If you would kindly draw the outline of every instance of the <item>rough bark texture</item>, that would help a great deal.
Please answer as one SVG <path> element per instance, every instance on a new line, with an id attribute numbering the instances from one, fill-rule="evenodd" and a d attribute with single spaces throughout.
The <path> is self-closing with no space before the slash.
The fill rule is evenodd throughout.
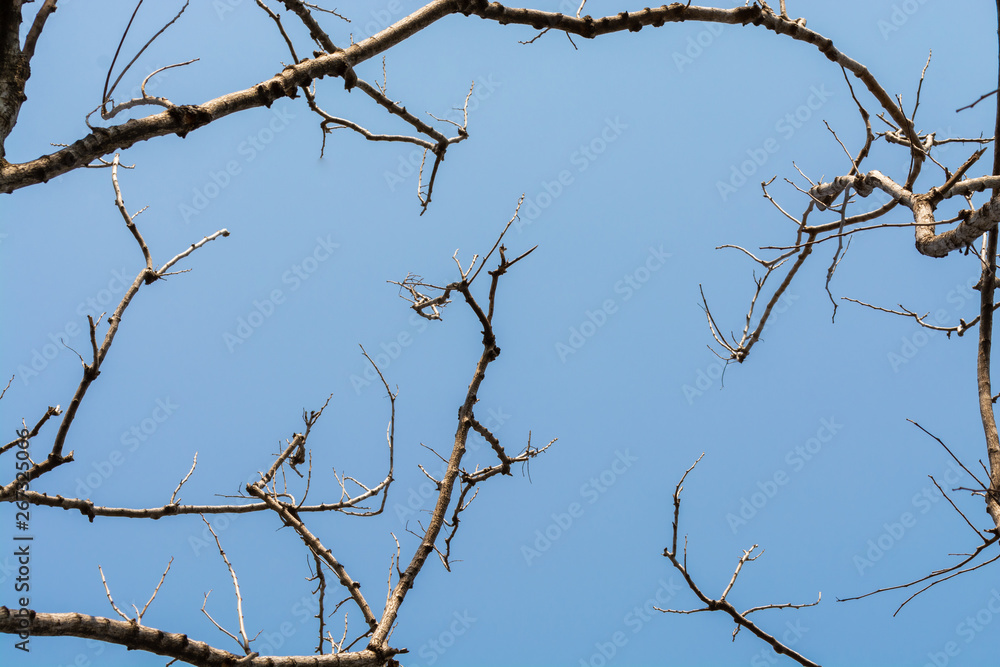
<path id="1" fill-rule="evenodd" d="M 170 633 L 133 623 L 75 613 L 43 613 L 29 612 L 26 618 L 5 607 L 0 607 L 0 633 L 15 635 L 26 630 L 33 636 L 70 636 L 92 639 L 174 658 L 199 667 L 233 667 L 238 664 L 242 667 L 323 667 L 328 666 L 367 667 L 385 664 L 384 658 L 369 650 L 330 655 L 266 657 L 248 658 L 215 648 L 203 642 L 190 639 L 184 634 Z"/>
<path id="2" fill-rule="evenodd" d="M 20 48 L 19 35 L 21 20 L 21 0 L 9 0 L 0 3 L 0 168 L 5 164 L 5 154 L 4 145 L 16 123 L 20 107 L 26 99 L 24 91 L 25 85 L 30 74 L 30 67 Z"/>

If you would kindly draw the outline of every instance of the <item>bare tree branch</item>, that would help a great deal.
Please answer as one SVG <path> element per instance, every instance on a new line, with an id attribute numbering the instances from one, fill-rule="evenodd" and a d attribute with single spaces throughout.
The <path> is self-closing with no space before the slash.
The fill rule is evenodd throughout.
<path id="1" fill-rule="evenodd" d="M 763 552 L 753 555 L 758 546 L 754 545 L 748 550 L 744 550 L 730 579 L 721 596 L 716 600 L 705 595 L 691 576 L 688 568 L 686 538 L 682 557 L 679 557 L 677 545 L 681 496 L 684 480 L 700 461 L 704 453 L 685 472 L 676 486 L 673 496 L 674 516 L 672 527 L 671 546 L 665 549 L 663 554 L 679 572 L 691 590 L 705 607 L 691 610 L 655 609 L 664 613 L 685 614 L 720 611 L 730 616 L 736 624 L 733 634 L 734 639 L 741 628 L 745 628 L 768 644 L 780 655 L 785 655 L 801 665 L 808 667 L 819 667 L 816 663 L 790 648 L 763 630 L 748 618 L 749 614 L 764 610 L 783 609 L 796 609 L 818 605 L 822 595 L 813 603 L 797 604 L 785 603 L 756 606 L 740 613 L 726 598 L 732 590 L 744 564 L 758 558 Z"/>

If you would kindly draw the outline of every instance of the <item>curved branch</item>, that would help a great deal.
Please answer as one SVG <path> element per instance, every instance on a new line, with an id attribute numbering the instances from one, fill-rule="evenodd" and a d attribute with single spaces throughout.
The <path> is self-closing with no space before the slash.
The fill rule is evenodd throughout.
<path id="1" fill-rule="evenodd" d="M 766 4 L 726 9 L 694 6 L 678 2 L 656 8 L 646 8 L 637 12 L 622 12 L 616 15 L 597 19 L 590 16 L 580 18 L 544 11 L 506 7 L 497 2 L 482 0 L 457 0 L 460 12 L 467 15 L 472 14 L 504 24 L 512 23 L 528 25 L 537 30 L 552 29 L 590 38 L 621 31 L 637 32 L 646 26 L 661 27 L 664 23 L 691 21 L 761 26 L 778 34 L 813 45 L 828 59 L 854 74 L 866 87 L 909 139 L 915 164 L 923 161 L 924 151 L 910 120 L 865 66 L 838 50 L 831 39 L 805 27 L 805 21 L 794 21 L 773 12 Z"/>
<path id="2" fill-rule="evenodd" d="M 46 181 L 88 164 L 100 157 L 155 137 L 173 134 L 183 137 L 190 132 L 231 114 L 250 109 L 269 106 L 280 97 L 296 97 L 298 89 L 326 76 L 344 77 L 349 88 L 353 83 L 348 74 L 354 64 L 362 62 L 396 45 L 455 10 L 455 0 L 435 0 L 392 26 L 357 44 L 333 54 L 325 54 L 292 66 L 253 87 L 229 93 L 198 105 L 176 106 L 160 113 L 106 128 L 96 128 L 85 137 L 58 151 L 21 164 L 12 164 L 0 160 L 0 193 L 7 193 Z M 0 132 L 0 142 L 6 137 L 6 133 Z"/>
<path id="3" fill-rule="evenodd" d="M 45 181 L 83 166 L 102 156 L 151 138 L 173 134 L 183 137 L 192 131 L 230 114 L 271 104 L 282 96 L 295 97 L 299 88 L 308 87 L 313 80 L 328 76 L 343 77 L 348 90 L 358 82 L 352 68 L 398 44 L 447 15 L 454 13 L 477 16 L 503 24 L 523 24 L 538 29 L 549 28 L 590 38 L 626 30 L 636 32 L 647 26 L 659 27 L 669 22 L 697 21 L 727 24 L 752 24 L 815 46 L 825 56 L 860 79 L 909 141 L 913 161 L 907 183 L 914 181 L 926 152 L 910 120 L 865 67 L 837 49 L 831 40 L 805 27 L 804 22 L 791 20 L 778 15 L 764 5 L 725 9 L 692 6 L 679 3 L 596 19 L 589 16 L 581 18 L 531 9 L 511 8 L 484 0 L 435 0 L 414 13 L 366 40 L 334 53 L 324 54 L 285 68 L 281 73 L 250 88 L 221 96 L 198 105 L 178 106 L 161 113 L 107 128 L 97 128 L 91 134 L 59 151 L 21 164 L 0 163 L 0 193 L 6 193 Z"/>

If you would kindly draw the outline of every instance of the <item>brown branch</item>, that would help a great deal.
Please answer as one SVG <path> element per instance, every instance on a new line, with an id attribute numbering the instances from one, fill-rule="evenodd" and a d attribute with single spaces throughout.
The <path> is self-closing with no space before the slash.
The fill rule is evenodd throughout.
<path id="1" fill-rule="evenodd" d="M 0 605 L 0 633 L 11 634 L 26 631 L 32 636 L 72 636 L 123 646 L 130 650 L 138 650 L 169 657 L 200 667 L 298 667 L 303 664 L 319 667 L 384 667 L 387 656 L 370 650 L 322 656 L 264 656 L 249 658 L 213 647 L 206 643 L 192 639 L 184 634 L 173 633 L 129 622 L 75 613 L 43 613 L 30 610 L 12 610 Z"/>
<path id="2" fill-rule="evenodd" d="M 232 92 L 200 104 L 179 106 L 160 113 L 105 128 L 96 128 L 89 135 L 56 152 L 19 164 L 0 162 L 0 193 L 8 193 L 24 187 L 47 181 L 57 176 L 87 165 L 104 155 L 156 137 L 176 134 L 182 137 L 207 124 L 234 113 L 271 105 L 275 100 L 296 95 L 296 91 L 314 80 L 329 76 L 344 77 L 353 65 L 367 60 L 393 47 L 454 11 L 455 0 L 435 0 L 376 35 L 337 53 L 325 54 L 288 67 L 278 74 L 247 89 Z M 0 125 L 0 143 L 9 132 Z M 0 124 L 4 114 L 0 111 Z"/>
<path id="3" fill-rule="evenodd" d="M 982 95 L 975 101 L 965 106 L 956 109 L 956 113 L 960 112 L 960 111 L 973 108 L 977 104 L 982 101 L 992 96 L 997 93 L 999 89 L 995 89 L 989 92 Z"/>
<path id="4" fill-rule="evenodd" d="M 187 61 L 173 64 L 158 68 L 145 77 L 140 86 L 141 97 L 131 99 L 124 102 L 114 104 L 111 108 L 104 112 L 102 112 L 102 116 L 105 120 L 113 118 L 123 111 L 141 106 L 157 106 L 169 109 L 175 108 L 177 106 L 167 98 L 148 95 L 145 90 L 146 85 L 151 78 L 163 71 L 177 67 L 185 66 L 198 61 L 198 57 Z"/>
<path id="5" fill-rule="evenodd" d="M 904 589 L 946 574 L 950 575 L 933 582 L 909 597 L 899 606 L 894 614 L 899 612 L 907 603 L 926 590 L 953 577 L 973 570 L 1000 559 L 1000 554 L 969 569 L 962 569 L 980 554 L 999 540 L 1000 536 L 995 534 L 982 544 L 977 546 L 975 550 L 954 566 L 937 570 L 923 577 L 901 584 L 882 588 L 861 595 L 843 598 L 838 598 L 838 601 L 848 601 L 857 600 L 890 591 Z"/>
<path id="6" fill-rule="evenodd" d="M 985 488 L 985 486 L 962 462 L 941 439 L 930 432 L 918 423 L 910 419 L 906 420 L 911 423 L 919 429 L 937 441 L 947 452 L 958 465 L 969 474 L 972 479 L 978 483 L 981 487 Z"/>
<path id="7" fill-rule="evenodd" d="M 115 202 L 118 209 L 124 219 L 126 226 L 135 238 L 139 246 L 145 260 L 147 270 L 152 272 L 153 268 L 152 259 L 148 248 L 143 238 L 139 232 L 134 222 L 134 218 L 138 216 L 145 208 L 141 210 L 133 216 L 129 214 L 125 206 L 118 180 L 119 155 L 115 154 L 112 163 L 112 181 L 115 194 Z"/>
<path id="8" fill-rule="evenodd" d="M 159 277 L 160 273 L 151 269 L 147 267 L 141 270 L 133 282 L 126 290 L 125 294 L 108 321 L 108 330 L 104 337 L 99 349 L 95 349 L 90 363 L 84 363 L 83 377 L 66 411 L 55 439 L 50 456 L 55 461 L 61 457 L 64 443 L 80 405 L 90 386 L 100 374 L 100 368 L 110 349 L 116 335 L 124 313 L 142 285 L 151 283 Z M 190 249 L 182 253 L 166 264 L 161 271 L 169 266 L 175 261 L 185 256 L 204 243 L 220 235 L 227 236 L 228 232 L 223 230 L 197 244 L 192 245 Z M 141 246 L 146 247 L 134 225 L 130 229 L 139 241 Z M 96 326 L 91 319 L 90 331 L 93 340 L 96 333 Z M 5 496 L 4 492 L 0 490 L 0 497 Z"/>
<path id="9" fill-rule="evenodd" d="M 169 504 L 173 505 L 177 502 L 176 498 L 182 487 L 186 483 L 193 473 L 197 464 L 197 451 L 193 458 L 192 465 L 187 474 L 181 479 L 171 496 Z"/>
<path id="10" fill-rule="evenodd" d="M 323 562 L 317 555 L 313 554 L 313 563 L 315 566 L 315 573 L 311 579 L 317 581 L 316 588 L 313 592 L 317 596 L 318 608 L 317 614 L 314 616 L 318 621 L 318 634 L 319 638 L 316 650 L 316 654 L 324 654 L 325 603 L 326 595 L 326 579 L 322 569 Z M 345 617 L 345 639 L 347 629 Z"/>
<path id="11" fill-rule="evenodd" d="M 998 434 L 991 390 L 991 376 L 992 334 L 996 284 L 998 232 L 995 223 L 989 230 L 982 248 L 984 264 L 980 281 L 981 302 L 980 315 L 980 331 L 977 360 L 977 372 L 980 414 L 986 443 L 990 472 L 990 484 L 986 494 L 986 508 L 994 522 L 995 529 L 1000 531 L 1000 438 Z M 993 175 L 1000 176 L 1000 142 L 994 142 L 994 152 Z M 994 187 L 992 201 L 998 204 L 998 217 L 1000 217 L 1000 184 Z M 1000 104 L 997 106 L 994 137 L 1000 137 Z M 996 0 L 997 17 L 1000 22 L 1000 0 Z M 1000 87 L 1000 72 L 998 72 L 998 87 Z"/>
<path id="12" fill-rule="evenodd" d="M 487 315 L 471 293 L 469 276 L 475 263 L 475 257 L 466 270 L 455 256 L 462 279 L 441 289 L 445 296 L 453 290 L 462 294 L 482 326 L 482 350 L 464 400 L 458 411 L 458 423 L 446 469 L 440 481 L 435 481 L 438 494 L 428 525 L 420 539 L 420 543 L 405 570 L 400 573 L 398 582 L 388 597 L 383 615 L 373 633 L 369 648 L 379 649 L 384 646 L 395 623 L 401 606 L 407 594 L 431 553 L 438 552 L 447 568 L 448 556 L 439 552 L 436 542 L 446 524 L 453 528 L 445 540 L 447 549 L 458 525 L 458 515 L 468 504 L 464 499 L 469 490 L 480 481 L 504 471 L 505 464 L 494 466 L 488 471 L 479 471 L 480 477 L 470 476 L 462 467 L 469 435 L 475 428 L 474 406 L 478 401 L 478 390 L 485 377 L 487 368 L 500 354 L 492 327 L 496 282 L 508 267 L 528 253 L 512 261 L 505 260 L 501 245 L 501 260 L 497 270 L 491 271 L 492 279 Z M 417 293 L 411 282 L 404 281 L 414 295 L 414 309 L 430 301 L 438 301 Z M 545 450 L 533 450 L 529 447 L 520 457 L 511 458 L 507 463 L 530 458 Z M 446 518 L 456 490 L 456 484 L 460 484 L 457 507 L 452 512 L 450 524 Z M 503 232 L 510 227 L 509 221 Z"/>
<path id="13" fill-rule="evenodd" d="M 684 480 L 700 461 L 704 453 L 685 472 L 676 486 L 673 496 L 674 514 L 672 529 L 671 546 L 665 549 L 663 554 L 679 572 L 691 590 L 705 607 L 691 610 L 655 609 L 664 613 L 685 614 L 705 612 L 721 611 L 730 616 L 737 626 L 733 633 L 734 639 L 740 628 L 745 628 L 772 647 L 774 651 L 780 655 L 784 655 L 806 667 L 818 667 L 818 664 L 793 650 L 763 630 L 747 617 L 750 613 L 764 610 L 779 609 L 796 609 L 818 605 L 821 599 L 813 603 L 797 604 L 785 603 L 756 606 L 741 613 L 725 598 L 731 591 L 744 564 L 755 559 L 762 554 L 752 555 L 759 546 L 755 544 L 750 550 L 745 550 L 740 558 L 731 578 L 722 595 L 717 599 L 713 599 L 704 594 L 691 576 L 687 566 L 687 557 L 686 539 L 683 560 L 679 559 L 677 546 L 681 495 Z"/>
<path id="14" fill-rule="evenodd" d="M 507 7 L 499 3 L 482 0 L 456 0 L 458 11 L 466 15 L 474 14 L 482 18 L 502 23 L 527 25 L 537 30 L 548 28 L 591 39 L 601 35 L 628 30 L 634 32 L 648 26 L 659 27 L 668 22 L 698 21 L 734 25 L 754 25 L 814 46 L 827 58 L 849 71 L 861 81 L 912 142 L 915 162 L 922 161 L 923 152 L 911 123 L 904 113 L 865 66 L 839 51 L 830 39 L 805 27 L 804 22 L 787 19 L 757 4 L 729 9 L 693 6 L 678 2 L 656 8 L 651 8 L 599 18 L 589 17 L 577 18 L 567 15 L 536 10 Z"/>
<path id="15" fill-rule="evenodd" d="M 64 444 L 79 408 L 90 386 L 100 374 L 100 370 L 117 333 L 123 314 L 143 284 L 150 284 L 163 275 L 166 269 L 204 244 L 220 236 L 228 236 L 227 230 L 221 230 L 195 244 L 169 261 L 158 271 L 151 269 L 152 261 L 144 240 L 132 221 L 133 217 L 125 210 L 117 180 L 117 156 L 112 164 L 112 179 L 116 195 L 116 201 L 129 229 L 142 249 L 147 266 L 139 272 L 132 284 L 127 288 L 125 294 L 108 321 L 108 329 L 99 347 L 97 341 L 97 326 L 92 317 L 88 316 L 90 338 L 92 351 L 90 363 L 82 360 L 83 376 L 62 418 L 50 452 L 45 460 L 35 465 L 14 481 L 0 489 L 0 500 L 11 500 L 23 486 L 46 472 L 72 460 L 73 454 L 63 455 Z M 93 520 L 93 511 L 85 512 Z M 83 512 L 85 507 L 76 507 Z"/>
<path id="16" fill-rule="evenodd" d="M 250 502 L 243 504 L 215 505 L 185 505 L 167 504 L 159 507 L 137 508 L 99 506 L 88 499 L 70 498 L 27 490 L 23 490 L 17 498 L 33 505 L 53 507 L 69 510 L 76 510 L 91 518 L 99 517 L 159 519 L 165 517 L 198 514 L 243 514 L 266 510 L 268 506 L 262 503 Z M 345 501 L 310 505 L 295 505 L 296 512 L 318 512 L 341 511 L 355 507 L 360 501 L 370 497 L 370 493 L 366 492 Z M 11 501 L 15 492 L 12 485 L 0 489 L 0 500 Z M 68 454 L 63 462 L 69 462 L 73 460 Z M 50 465 L 44 468 L 43 473 L 55 467 Z"/>
<path id="17" fill-rule="evenodd" d="M 56 0 L 46 0 L 39 9 L 33 21 L 25 40 L 22 53 L 24 57 L 29 62 L 33 56 L 35 48 L 43 30 L 46 21 L 51 14 L 56 11 Z"/>
<path id="18" fill-rule="evenodd" d="M 435 542 L 444 525 L 446 512 L 451 503 L 453 492 L 460 473 L 461 463 L 466 451 L 466 445 L 471 427 L 471 415 L 477 399 L 478 388 L 484 379 L 487 367 L 497 358 L 499 351 L 492 336 L 484 332 L 483 351 L 477 364 L 464 401 L 459 410 L 459 422 L 447 468 L 438 488 L 438 497 L 427 528 L 415 553 L 396 585 L 370 643 L 370 647 L 378 647 L 384 644 L 399 612 L 399 608 L 430 553 L 435 550 Z M 475 301 L 467 294 L 467 300 L 471 306 Z M 482 314 L 480 321 L 485 320 Z"/>
<path id="19" fill-rule="evenodd" d="M 180 136 L 230 114 L 271 104 L 277 98 L 295 96 L 298 89 L 307 88 L 313 80 L 327 76 L 343 77 L 348 88 L 354 86 L 352 67 L 387 50 L 449 14 L 475 15 L 495 22 L 528 25 L 536 29 L 549 28 L 589 38 L 626 30 L 637 31 L 647 26 L 659 27 L 670 22 L 697 21 L 736 25 L 752 24 L 815 46 L 823 55 L 859 78 L 910 142 L 912 162 L 907 183 L 914 182 L 925 152 L 908 118 L 867 69 L 835 48 L 831 40 L 805 27 L 804 21 L 792 21 L 758 5 L 728 9 L 698 7 L 676 3 L 666 6 L 596 19 L 588 16 L 580 18 L 536 10 L 511 8 L 481 0 L 435 0 L 387 29 L 346 49 L 324 54 L 287 67 L 279 74 L 251 88 L 233 92 L 195 106 L 182 106 L 121 125 L 96 129 L 88 136 L 55 153 L 21 164 L 0 164 L 0 192 L 7 192 L 38 183 L 83 166 L 114 151 L 154 137 L 175 134 Z M 434 182 L 445 147 L 439 142 L 435 152 L 435 160 L 426 193 L 419 194 L 424 210 L 430 202 Z"/>
<path id="20" fill-rule="evenodd" d="M 9 0 L 0 3 L 0 167 L 4 164 L 6 139 L 14 129 L 21 106 L 27 98 L 24 91 L 30 72 L 29 58 L 20 47 L 20 28 L 22 20 L 22 0 Z"/>
<path id="21" fill-rule="evenodd" d="M 136 608 L 134 604 L 132 606 L 136 613 L 135 619 L 131 619 L 116 606 L 114 602 L 102 568 L 99 565 L 99 572 L 101 576 L 102 583 L 105 589 L 107 597 L 113 609 L 125 620 L 141 625 L 143 617 L 154 600 L 167 575 L 172 564 L 173 558 L 170 559 L 153 592 L 141 611 Z"/>
<path id="22" fill-rule="evenodd" d="M 957 333 L 960 337 L 979 320 L 979 316 L 969 323 L 965 323 L 963 319 L 958 326 L 946 327 L 929 324 L 923 320 L 930 314 L 926 313 L 922 316 L 904 307 L 900 303 L 899 307 L 903 310 L 898 311 L 874 305 L 855 299 L 848 297 L 842 297 L 842 299 L 851 302 L 882 312 L 907 317 L 912 317 L 920 326 L 931 330 L 944 332 L 950 336 L 951 333 Z"/>
<path id="23" fill-rule="evenodd" d="M 934 478 L 935 477 L 929 475 L 929 477 L 935 486 L 942 495 L 976 535 L 985 541 L 988 541 L 975 527 L 968 518 L 955 504 Z"/>
<path id="24" fill-rule="evenodd" d="M 847 187 L 852 187 L 863 197 L 870 195 L 874 188 L 879 188 L 910 209 L 914 219 L 917 251 L 929 257 L 944 257 L 954 250 L 967 247 L 990 229 L 995 228 L 1000 215 L 1000 198 L 994 196 L 991 200 L 975 211 L 965 211 L 960 215 L 961 221 L 956 227 L 939 234 L 935 233 L 934 209 L 937 202 L 943 199 L 1000 185 L 1000 176 L 981 177 L 958 182 L 946 187 L 936 188 L 925 194 L 912 192 L 904 185 L 900 185 L 877 170 L 872 170 L 866 174 L 838 177 L 831 182 L 818 184 L 810 189 L 809 194 L 822 205 L 838 195 Z M 976 157 L 975 153 L 966 164 L 970 166 Z"/>
<path id="25" fill-rule="evenodd" d="M 109 85 L 111 74 L 129 30 L 144 0 L 139 0 L 133 13 L 123 33 L 113 58 L 109 66 L 102 94 L 102 103 L 101 108 L 103 117 L 108 118 L 105 106 L 111 100 L 111 96 L 120 81 L 145 50 L 164 32 L 181 17 L 188 6 L 189 0 L 185 1 L 179 12 L 148 40 L 122 70 L 113 84 Z"/>
<path id="26" fill-rule="evenodd" d="M 49 406 L 47 410 L 35 425 L 35 426 L 21 437 L 15 439 L 0 447 L 0 454 L 4 453 L 15 446 L 23 440 L 30 440 L 36 436 L 42 427 L 51 417 L 61 415 L 61 410 L 59 406 Z"/>
<path id="27" fill-rule="evenodd" d="M 725 341 L 708 307 L 707 301 L 702 290 L 703 305 L 714 339 L 731 354 L 728 359 L 741 363 L 746 359 L 754 345 L 758 342 L 765 326 L 774 308 L 786 291 L 796 274 L 812 251 L 814 235 L 810 235 L 809 242 L 804 244 L 791 268 L 766 304 L 764 311 L 753 331 L 748 332 L 757 300 L 763 289 L 764 284 L 770 274 L 784 263 L 784 257 L 768 262 L 762 261 L 742 248 L 738 248 L 768 269 L 761 279 L 755 279 L 756 289 L 746 316 L 743 332 L 740 340 L 730 344 Z"/>
<path id="28" fill-rule="evenodd" d="M 242 606 L 242 597 L 238 580 L 235 570 L 229 560 L 214 529 L 208 521 L 202 516 L 203 521 L 214 538 L 221 557 L 227 566 L 234 586 L 237 615 L 240 637 L 238 638 L 220 626 L 205 609 L 210 591 L 206 594 L 202 607 L 202 611 L 216 627 L 238 643 L 248 656 L 252 653 L 250 646 L 251 640 L 247 637 Z"/>
<path id="29" fill-rule="evenodd" d="M 99 566 L 99 571 L 103 585 L 105 589 L 108 600 L 113 609 L 119 616 L 127 621 L 132 620 L 127 615 L 118 608 L 114 601 L 101 566 Z"/>

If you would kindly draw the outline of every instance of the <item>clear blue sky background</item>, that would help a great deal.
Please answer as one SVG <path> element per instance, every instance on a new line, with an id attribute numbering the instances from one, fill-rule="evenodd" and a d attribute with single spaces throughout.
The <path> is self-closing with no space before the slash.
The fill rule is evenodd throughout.
<path id="1" fill-rule="evenodd" d="M 320 130 L 301 99 L 226 118 L 190 135 L 145 142 L 123 152 L 122 190 L 144 234 L 158 264 L 220 227 L 232 232 L 182 262 L 187 272 L 141 290 L 70 434 L 76 462 L 45 476 L 34 488 L 116 506 L 161 506 L 198 453 L 198 469 L 182 491 L 184 503 L 221 501 L 269 466 L 274 449 L 301 428 L 300 414 L 333 400 L 310 438 L 314 459 L 313 500 L 337 498 L 330 467 L 374 484 L 384 473 L 388 401 L 380 388 L 351 382 L 367 368 L 357 344 L 385 354 L 381 370 L 398 390 L 396 479 L 380 518 L 309 517 L 308 522 L 379 605 L 397 535 L 408 560 L 420 511 L 431 506 L 418 465 L 441 467 L 421 443 L 446 453 L 479 350 L 479 325 L 460 302 L 448 306 L 442 323 L 418 323 L 388 281 L 415 272 L 438 284 L 455 279 L 454 251 L 465 261 L 489 249 L 523 192 L 538 209 L 506 238 L 511 254 L 539 247 L 500 284 L 495 327 L 503 353 L 485 378 L 478 409 L 510 451 L 560 438 L 529 470 L 484 485 L 455 540 L 453 573 L 430 560 L 402 609 L 392 645 L 409 647 L 404 665 L 601 665 L 616 640 L 611 665 L 769 665 L 783 660 L 746 632 L 730 643 L 731 624 L 721 615 L 669 616 L 639 612 L 651 598 L 676 609 L 697 605 L 661 552 L 670 540 L 671 494 L 680 475 L 704 451 L 707 455 L 687 480 L 681 517 L 692 574 L 711 596 L 722 592 L 742 551 L 760 543 L 767 552 L 744 570 L 729 599 L 739 607 L 823 599 L 814 609 L 756 614 L 757 622 L 821 664 L 840 665 L 984 664 L 995 658 L 997 570 L 985 569 L 936 588 L 892 618 L 900 594 L 841 604 L 835 600 L 927 574 L 979 541 L 944 500 L 926 500 L 931 475 L 955 487 L 946 452 L 905 420 L 916 420 L 945 440 L 971 467 L 985 452 L 975 404 L 975 337 L 926 336 L 913 322 L 843 302 L 834 325 L 823 282 L 834 246 L 818 248 L 746 364 L 727 368 L 723 384 L 699 299 L 700 283 L 722 328 L 739 331 L 753 288 L 753 262 L 719 244 L 788 245 L 794 226 L 761 197 L 758 181 L 778 175 L 772 193 L 796 215 L 805 200 L 781 179 L 847 174 L 849 163 L 823 121 L 856 153 L 863 132 L 841 72 L 814 48 L 757 28 L 679 24 L 591 41 L 550 34 L 525 47 L 535 31 L 458 16 L 443 20 L 387 53 L 388 92 L 411 110 L 448 116 L 475 80 L 467 141 L 447 152 L 428 213 L 420 218 L 409 145 L 369 143 L 344 129 L 329 137 L 320 160 Z M 91 299 L 108 312 L 143 262 L 116 209 L 108 170 L 80 170 L 0 199 L 4 332 L 1 370 L 16 377 L 1 405 L 5 432 L 36 421 L 48 405 L 67 405 L 81 373 L 76 353 L 47 345 L 70 327 L 84 328 Z M 212 616 L 233 630 L 236 609 L 228 573 L 197 517 L 88 521 L 75 513 L 35 509 L 32 608 L 112 616 L 97 569 L 101 565 L 118 604 L 143 604 L 171 556 L 175 563 L 144 622 L 237 651 L 199 612 L 206 591 Z M 919 74 L 933 48 L 918 117 L 918 129 L 962 136 L 992 135 L 991 103 L 954 113 L 994 87 L 995 19 L 987 2 L 790 2 L 788 9 L 864 64 L 911 110 Z M 133 3 L 67 1 L 48 22 L 7 158 L 18 163 L 80 138 Z M 144 54 L 123 83 L 125 93 L 156 67 L 197 57 L 198 63 L 160 75 L 149 92 L 193 104 L 268 78 L 290 59 L 273 25 L 251 1 L 198 2 Z M 305 550 L 270 514 L 213 519 L 241 580 L 248 631 L 261 633 L 257 650 L 308 655 L 315 644 Z M 976 316 L 974 257 L 931 260 L 914 252 L 911 230 L 892 229 L 856 237 L 831 286 L 836 295 L 942 314 L 949 325 Z M 27 657 L 0 641 L 0 663 L 40 665 L 160 665 L 163 659 L 72 639 L 34 638 Z M 355 23 L 322 20 L 341 44 L 420 6 L 401 0 L 337 7 Z M 406 131 L 360 94 L 322 80 L 321 104 L 378 132 Z M 173 13 L 179 3 L 146 3 L 124 50 L 130 54 Z M 225 339 L 276 289 L 284 298 L 241 345 Z M 721 197 L 718 184 L 765 146 L 777 147 L 745 184 Z M 866 165 L 902 179 L 907 156 L 880 143 Z M 0 550 L 0 600 L 13 604 L 11 541 Z M 572 355 L 557 351 L 592 317 L 604 322 Z M 321 243 L 338 245 L 304 280 L 291 278 Z M 977 527 L 989 525 L 980 501 L 960 497 Z M 970 152 L 954 145 L 938 158 L 954 169 Z M 52 423 L 32 445 L 41 459 L 57 429 Z M 594 15 L 641 7 L 591 1 Z M 731 520 L 752 498 L 760 506 L 744 525 Z M 926 166 L 921 189 L 941 183 L 940 170 Z M 362 78 L 381 79 L 379 62 L 358 66 Z M 670 257 L 647 275 L 642 268 L 659 251 Z M 480 448 L 468 463 L 491 464 L 490 451 Z M 13 533 L 12 507 L 3 508 L 3 532 Z M 85 335 L 76 334 L 69 346 L 85 353 Z M 303 54 L 307 37 L 288 19 Z"/>

